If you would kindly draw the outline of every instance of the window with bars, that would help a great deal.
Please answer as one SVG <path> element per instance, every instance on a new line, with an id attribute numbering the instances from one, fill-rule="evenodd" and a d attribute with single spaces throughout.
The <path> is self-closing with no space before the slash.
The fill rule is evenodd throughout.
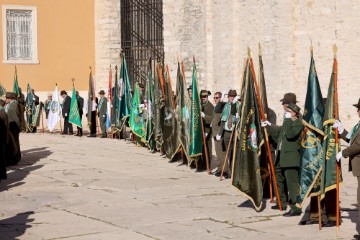
<path id="1" fill-rule="evenodd" d="M 3 38 L 4 42 L 3 44 L 4 48 L 3 52 L 3 63 L 38 63 L 37 54 L 37 42 L 36 35 L 37 31 L 36 18 L 36 8 L 27 6 L 11 6 L 3 5 Z"/>

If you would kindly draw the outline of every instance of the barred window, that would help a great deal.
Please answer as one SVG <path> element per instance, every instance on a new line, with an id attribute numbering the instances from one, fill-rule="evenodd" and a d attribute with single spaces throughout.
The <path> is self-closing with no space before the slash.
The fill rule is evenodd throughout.
<path id="1" fill-rule="evenodd" d="M 38 63 L 37 54 L 37 45 L 36 36 L 37 32 L 36 17 L 36 8 L 27 6 L 15 6 L 3 5 L 3 28 L 4 50 L 3 63 Z"/>

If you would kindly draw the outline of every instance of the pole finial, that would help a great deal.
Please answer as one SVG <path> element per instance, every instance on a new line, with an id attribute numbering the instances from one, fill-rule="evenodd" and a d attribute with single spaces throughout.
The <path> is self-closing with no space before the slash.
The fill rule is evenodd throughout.
<path id="1" fill-rule="evenodd" d="M 313 47 L 312 40 L 310 37 L 310 53 L 312 57 L 313 55 Z"/>
<path id="2" fill-rule="evenodd" d="M 338 57 L 337 56 L 337 47 L 335 43 L 333 46 L 334 58 Z"/>
<path id="3" fill-rule="evenodd" d="M 263 55 L 262 54 L 262 48 L 260 43 L 260 41 L 258 45 L 259 47 L 259 56 Z"/>
<path id="4" fill-rule="evenodd" d="M 195 56 L 194 54 L 193 56 L 193 63 L 195 64 L 196 63 Z"/>
<path id="5" fill-rule="evenodd" d="M 247 53 L 249 58 L 251 58 L 251 52 L 250 47 L 247 47 Z"/>

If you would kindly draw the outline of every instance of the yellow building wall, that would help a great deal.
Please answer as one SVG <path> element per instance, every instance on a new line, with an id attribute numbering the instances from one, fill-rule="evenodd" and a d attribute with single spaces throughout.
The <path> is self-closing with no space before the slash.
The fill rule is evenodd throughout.
<path id="1" fill-rule="evenodd" d="M 12 5 L 33 6 L 37 6 L 37 43 L 39 64 L 17 64 L 19 85 L 26 94 L 26 87 L 28 82 L 36 92 L 43 91 L 53 91 L 57 82 L 59 90 L 64 89 L 71 90 L 72 86 L 71 78 L 75 78 L 75 87 L 79 90 L 87 90 L 88 86 L 89 66 L 92 66 L 93 72 L 95 72 L 95 55 L 94 10 L 94 0 L 1 0 L 2 5 Z M 0 81 L 8 91 L 12 91 L 13 87 L 14 70 L 15 64 L 6 64 L 2 63 L 3 53 L 3 39 L 1 35 L 0 40 Z M 2 24 L 2 16 L 0 16 L 0 31 L 3 35 Z"/>

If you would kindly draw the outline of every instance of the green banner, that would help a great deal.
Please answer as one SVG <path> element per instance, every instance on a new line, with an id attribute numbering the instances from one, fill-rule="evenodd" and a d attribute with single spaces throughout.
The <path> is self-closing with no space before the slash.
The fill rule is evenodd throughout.
<path id="1" fill-rule="evenodd" d="M 262 132 L 261 122 L 258 102 L 254 85 L 254 77 L 252 74 L 249 58 L 247 62 L 244 76 L 246 76 L 244 89 L 242 99 L 243 99 L 240 114 L 241 118 L 238 126 L 235 132 L 235 137 L 232 176 L 232 185 L 241 191 L 253 204 L 256 210 L 259 211 L 262 206 L 263 190 L 260 165 L 260 160 L 262 152 L 260 150 L 264 143 L 264 138 Z"/>
<path id="2" fill-rule="evenodd" d="M 122 62 L 120 72 L 120 82 L 119 91 L 120 101 L 119 114 L 120 122 L 119 129 L 121 132 L 122 128 L 126 125 L 127 120 L 130 115 L 132 104 L 131 88 L 130 81 L 128 74 L 127 66 L 125 56 L 125 54 L 122 54 Z"/>
<path id="3" fill-rule="evenodd" d="M 163 78 L 162 67 L 159 63 L 155 65 L 154 90 L 154 106 L 153 110 L 154 118 L 154 136 L 156 144 L 156 148 L 159 149 L 162 147 L 163 143 L 163 130 L 164 110 L 164 106 L 163 95 L 160 82 L 160 78 L 164 79 Z"/>
<path id="4" fill-rule="evenodd" d="M 112 92 L 112 97 L 111 119 L 111 125 L 114 126 L 115 126 L 115 131 L 116 131 L 120 130 L 118 129 L 120 124 L 120 115 L 119 117 L 120 111 L 119 113 L 120 106 L 119 87 L 118 74 L 118 70 L 116 65 L 115 67 L 115 80 L 113 89 L 111 90 Z"/>
<path id="5" fill-rule="evenodd" d="M 146 142 L 146 135 L 143 118 L 142 115 L 142 111 L 139 105 L 140 105 L 140 93 L 138 83 L 136 82 L 135 84 L 134 93 L 132 101 L 132 106 L 130 112 L 130 119 L 129 121 L 130 127 L 133 133 L 134 134 L 140 138 L 142 142 Z"/>
<path id="6" fill-rule="evenodd" d="M 203 146 L 201 115 L 201 111 L 200 98 L 198 88 L 198 86 L 196 64 L 194 62 L 193 66 L 192 81 L 192 89 L 191 110 L 190 133 L 190 143 L 189 154 L 190 158 L 194 158 L 198 156 L 202 155 L 202 144 Z"/>
<path id="7" fill-rule="evenodd" d="M 13 92 L 16 94 L 17 98 L 17 99 L 21 97 L 21 94 L 18 83 L 17 70 L 16 66 L 15 68 L 14 80 L 13 87 Z"/>
<path id="8" fill-rule="evenodd" d="M 322 169 L 320 186 L 321 196 L 322 198 L 325 197 L 325 193 L 328 191 L 336 188 L 336 157 L 337 151 L 335 137 L 335 130 L 331 127 L 335 122 L 335 113 L 334 90 L 334 69 L 333 69 L 328 90 L 327 99 L 325 108 L 325 112 L 323 120 L 323 124 L 325 135 L 323 142 L 323 154 Z M 340 182 L 342 182 L 342 178 L 341 167 L 340 170 Z M 337 150 L 340 151 L 340 143 Z M 334 59 L 335 64 L 336 59 Z"/>
<path id="9" fill-rule="evenodd" d="M 30 84 L 28 84 L 27 87 L 26 104 L 25 109 L 26 107 L 27 123 L 27 127 L 29 131 L 32 131 L 33 126 L 34 118 L 36 112 L 36 108 L 35 103 L 34 96 L 31 89 Z"/>
<path id="10" fill-rule="evenodd" d="M 73 86 L 71 101 L 70 108 L 69 118 L 69 122 L 74 124 L 79 127 L 82 128 L 82 125 L 80 116 L 79 111 L 78 104 L 77 100 L 75 87 Z"/>
<path id="11" fill-rule="evenodd" d="M 88 124 L 89 128 L 91 128 L 91 114 L 93 107 L 93 106 L 95 99 L 94 87 L 94 83 L 92 75 L 92 71 L 90 71 L 89 80 L 88 100 L 88 112 L 87 116 Z"/>
<path id="12" fill-rule="evenodd" d="M 192 163 L 188 156 L 189 151 L 190 137 L 190 122 L 191 102 L 188 93 L 186 90 L 186 80 L 184 77 L 180 67 L 180 63 L 178 63 L 177 77 L 176 94 L 176 114 L 178 126 L 177 128 L 178 134 L 179 139 L 185 155 L 189 161 L 188 162 L 189 166 Z"/>
<path id="13" fill-rule="evenodd" d="M 305 127 L 304 132 L 305 132 L 301 144 L 302 145 L 300 175 L 300 190 L 297 199 L 297 205 L 301 207 L 303 206 L 307 197 L 319 194 L 319 186 L 318 182 L 321 170 L 321 168 L 323 153 L 321 142 L 324 134 L 323 132 L 322 121 L 324 113 L 324 105 L 319 82 L 316 70 L 313 56 L 311 54 L 311 60 L 308 78 L 308 82 L 303 119 L 303 123 Z"/>
<path id="14" fill-rule="evenodd" d="M 178 129 L 177 119 L 175 116 L 175 110 L 174 103 L 173 94 L 170 81 L 171 81 L 170 76 L 166 75 L 165 80 L 165 94 L 166 92 L 165 99 L 164 117 L 163 124 L 163 133 L 164 147 L 166 155 L 168 159 L 172 160 L 172 159 L 178 151 L 180 147 L 180 140 L 178 134 Z"/>

